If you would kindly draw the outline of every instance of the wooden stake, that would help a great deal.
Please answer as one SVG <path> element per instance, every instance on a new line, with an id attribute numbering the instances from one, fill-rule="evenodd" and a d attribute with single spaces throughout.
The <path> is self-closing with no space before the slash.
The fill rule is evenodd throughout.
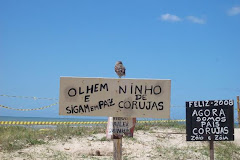
<path id="1" fill-rule="evenodd" d="M 238 123 L 240 129 L 240 106 L 239 102 L 240 104 L 239 100 L 239 96 L 237 96 L 237 103 L 238 117 Z"/>
<path id="2" fill-rule="evenodd" d="M 113 145 L 114 143 L 113 148 L 113 159 L 116 160 L 122 160 L 122 138 L 118 138 L 120 139 L 113 139 Z"/>
<path id="3" fill-rule="evenodd" d="M 210 160 L 214 160 L 214 141 L 209 141 L 210 145 Z"/>

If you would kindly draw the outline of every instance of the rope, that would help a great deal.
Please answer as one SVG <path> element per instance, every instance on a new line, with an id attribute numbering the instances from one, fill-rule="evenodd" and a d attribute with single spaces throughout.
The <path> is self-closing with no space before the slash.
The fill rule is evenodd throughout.
<path id="1" fill-rule="evenodd" d="M 27 111 L 40 110 L 45 109 L 58 104 L 59 103 L 55 103 L 47 106 L 31 109 L 20 109 L 6 106 L 2 105 L 0 105 L 0 107 L 7 109 L 15 110 L 20 111 Z M 24 98 L 38 100 L 40 99 L 45 100 L 57 100 L 59 99 L 53 98 L 42 98 L 36 97 L 24 96 L 20 96 L 4 95 L 0 95 L 0 97 L 5 97 L 20 98 Z M 170 107 L 177 108 L 182 108 L 186 106 L 177 106 L 174 105 Z M 236 111 L 240 112 L 240 108 L 236 108 L 233 110 L 238 110 Z M 237 101 L 238 103 L 240 102 L 238 101 Z"/>
<path id="2" fill-rule="evenodd" d="M 8 106 L 0 105 L 0 107 L 7 109 L 19 111 L 30 111 L 41 110 L 54 106 L 58 104 L 58 102 L 50 105 L 37 108 L 29 109 L 21 109 L 9 107 Z"/>
<path id="3" fill-rule="evenodd" d="M 34 97 L 22 96 L 18 96 L 4 95 L 0 95 L 0 96 L 5 97 L 18 98 L 24 98 L 38 100 L 38 99 L 49 100 L 57 100 L 59 99 L 53 98 L 42 98 Z"/>

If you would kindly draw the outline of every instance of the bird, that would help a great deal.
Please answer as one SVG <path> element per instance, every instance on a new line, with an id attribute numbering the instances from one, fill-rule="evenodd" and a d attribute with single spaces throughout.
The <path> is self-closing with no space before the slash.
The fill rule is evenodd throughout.
<path id="1" fill-rule="evenodd" d="M 120 78 L 123 76 L 125 76 L 125 70 L 126 70 L 122 63 L 122 61 L 117 61 L 115 65 L 115 71 L 116 73 L 119 77 Z"/>

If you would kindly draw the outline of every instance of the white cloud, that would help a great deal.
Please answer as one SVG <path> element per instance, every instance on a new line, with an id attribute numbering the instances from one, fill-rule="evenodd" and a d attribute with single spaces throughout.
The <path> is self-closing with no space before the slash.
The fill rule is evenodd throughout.
<path id="1" fill-rule="evenodd" d="M 228 15 L 233 16 L 239 14 L 240 14 L 240 7 L 233 7 L 228 11 Z"/>
<path id="2" fill-rule="evenodd" d="M 168 13 L 166 14 L 161 15 L 160 19 L 164 21 L 169 21 L 174 22 L 181 21 L 181 20 L 178 16 L 169 14 Z"/>
<path id="3" fill-rule="evenodd" d="M 187 19 L 192 22 L 195 23 L 201 24 L 205 24 L 206 23 L 204 19 L 202 19 L 192 16 L 188 16 Z"/>

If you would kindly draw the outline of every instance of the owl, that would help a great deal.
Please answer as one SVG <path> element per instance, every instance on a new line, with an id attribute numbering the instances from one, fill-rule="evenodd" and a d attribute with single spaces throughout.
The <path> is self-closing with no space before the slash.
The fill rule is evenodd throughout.
<path id="1" fill-rule="evenodd" d="M 117 61 L 115 65 L 115 71 L 119 77 L 120 78 L 123 76 L 125 76 L 125 70 L 126 70 L 121 61 Z"/>

